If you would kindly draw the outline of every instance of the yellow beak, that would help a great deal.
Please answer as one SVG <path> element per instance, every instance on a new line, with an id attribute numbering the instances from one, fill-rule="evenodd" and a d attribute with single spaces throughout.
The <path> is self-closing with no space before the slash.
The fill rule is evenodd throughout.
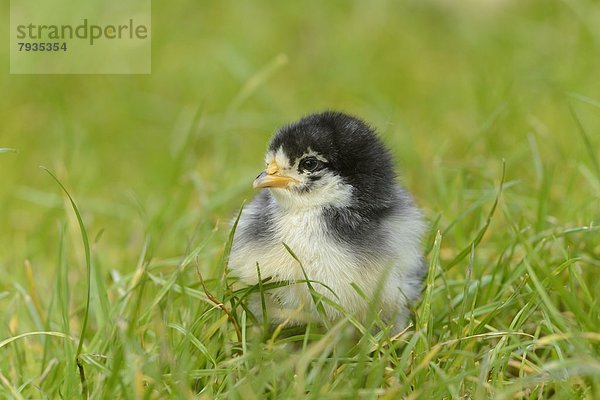
<path id="1" fill-rule="evenodd" d="M 253 183 L 253 188 L 268 188 L 272 187 L 279 188 L 287 187 L 291 183 L 299 181 L 289 176 L 281 175 L 279 171 L 279 167 L 274 159 L 268 165 L 266 169 L 257 177 Z"/>

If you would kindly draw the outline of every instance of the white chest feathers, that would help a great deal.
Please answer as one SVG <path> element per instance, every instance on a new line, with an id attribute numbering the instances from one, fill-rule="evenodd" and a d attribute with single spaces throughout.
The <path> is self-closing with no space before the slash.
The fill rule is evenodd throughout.
<path id="1" fill-rule="evenodd" d="M 235 241 L 229 262 L 229 267 L 244 283 L 252 285 L 258 282 L 257 263 L 262 279 L 269 278 L 276 282 L 284 281 L 291 284 L 270 291 L 269 298 L 273 309 L 270 316 L 282 320 L 299 308 L 316 317 L 316 309 L 305 279 L 305 272 L 315 291 L 329 298 L 350 312 L 364 316 L 371 298 L 377 289 L 381 290 L 382 302 L 386 304 L 391 313 L 403 304 L 396 274 L 393 269 L 393 260 L 367 260 L 359 256 L 352 249 L 333 238 L 327 231 L 327 227 L 320 208 L 312 208 L 292 212 L 280 213 L 274 220 L 273 240 L 255 241 L 249 240 Z M 329 320 L 342 316 L 335 308 L 324 306 Z M 248 222 L 242 214 L 239 224 L 239 229 L 243 229 Z M 354 285 L 368 297 L 364 299 Z M 284 247 L 285 243 L 298 260 Z M 247 210 L 250 214 L 254 210 Z"/>

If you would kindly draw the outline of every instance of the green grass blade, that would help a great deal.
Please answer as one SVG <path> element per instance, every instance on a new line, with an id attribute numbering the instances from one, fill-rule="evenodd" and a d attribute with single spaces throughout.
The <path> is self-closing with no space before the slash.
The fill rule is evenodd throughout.
<path id="1" fill-rule="evenodd" d="M 283 243 L 283 245 L 288 253 L 290 254 L 299 265 L 302 271 L 308 289 L 311 297 L 316 308 L 319 313 L 323 319 L 324 323 L 328 326 L 328 320 L 326 311 L 323 304 L 322 297 L 323 297 L 319 292 L 315 290 L 304 268 L 302 263 L 292 250 L 287 244 Z"/>
<path id="2" fill-rule="evenodd" d="M 417 329 L 425 333 L 428 341 L 432 338 L 432 316 L 431 314 L 434 285 L 437 275 L 437 271 L 439 263 L 439 256 L 441 248 L 442 238 L 442 234 L 438 231 L 435 238 L 431 254 L 431 260 L 429 264 L 428 274 L 426 280 L 425 292 L 422 303 L 423 305 L 423 309 L 418 318 L 417 325 Z"/>
<path id="3" fill-rule="evenodd" d="M 74 200 L 66 188 L 54 174 L 48 169 L 42 166 L 41 168 L 47 172 L 61 188 L 67 196 L 76 215 L 80 230 L 85 253 L 85 258 L 87 279 L 86 290 L 87 290 L 86 297 L 86 302 L 84 310 L 84 314 L 79 341 L 77 348 L 77 357 L 81 354 L 89 317 L 89 313 L 91 293 L 91 254 L 88 236 L 84 223 L 79 210 Z"/>
<path id="4" fill-rule="evenodd" d="M 74 341 L 76 340 L 74 338 L 61 332 L 47 331 L 41 332 L 28 332 L 11 337 L 0 341 L 0 349 L 4 347 L 9 344 L 21 339 L 34 336 L 46 336 L 57 337 L 71 340 Z"/>
<path id="5" fill-rule="evenodd" d="M 450 269 L 461 261 L 468 255 L 470 254 L 472 248 L 478 246 L 486 232 L 488 228 L 495 213 L 502 192 L 505 179 L 506 169 L 506 163 L 503 159 L 502 166 L 502 174 L 500 183 L 498 191 L 494 202 L 490 211 L 487 216 L 486 221 L 483 226 L 479 231 L 476 236 L 470 244 L 466 247 L 453 259 L 446 265 L 445 269 L 448 270 Z"/>
<path id="6" fill-rule="evenodd" d="M 598 154 L 597 147 L 594 146 L 582 122 L 571 103 L 569 103 L 569 109 L 572 116 L 576 124 L 578 132 L 579 132 L 584 142 L 585 148 L 587 151 L 595 171 L 596 176 L 600 178 L 600 162 L 598 158 Z"/>

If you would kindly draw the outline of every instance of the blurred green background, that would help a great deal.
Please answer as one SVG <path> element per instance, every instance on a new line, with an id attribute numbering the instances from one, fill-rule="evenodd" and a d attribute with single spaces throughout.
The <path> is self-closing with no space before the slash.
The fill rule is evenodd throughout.
<path id="1" fill-rule="evenodd" d="M 525 225 L 566 227 L 598 222 L 600 190 L 596 176 L 600 122 L 600 8 L 596 1 L 449 1 L 374 1 L 239 2 L 235 1 L 153 2 L 152 31 L 152 75 L 125 76 L 65 75 L 8 75 L 8 46 L 0 46 L 5 73 L 0 75 L 0 147 L 16 148 L 18 153 L 0 154 L 0 291 L 13 292 L 13 282 L 24 282 L 24 260 L 29 259 L 42 290 L 54 273 L 66 204 L 58 186 L 39 166 L 47 166 L 67 186 L 82 210 L 98 260 L 108 270 L 132 272 L 146 238 L 150 238 L 150 254 L 158 259 L 182 256 L 190 246 L 210 238 L 202 261 L 204 270 L 219 257 L 228 228 L 227 222 L 244 199 L 252 197 L 251 182 L 260 169 L 267 141 L 277 127 L 316 110 L 337 109 L 357 115 L 375 126 L 398 158 L 402 178 L 436 226 L 446 227 L 497 187 L 505 158 L 510 186 L 504 197 L 505 210 Z M 484 218 L 476 214 L 457 223 L 446 234 L 442 256 L 446 260 L 471 240 L 470 233 Z M 75 229 L 70 250 L 75 264 L 74 285 L 84 278 L 80 242 Z M 1 20 L 8 21 L 8 1 L 0 4 Z M 591 145 L 586 144 L 575 117 L 579 119 Z M 505 230 L 501 216 L 493 229 Z M 8 38 L 8 24 L 2 24 L 2 34 Z"/>

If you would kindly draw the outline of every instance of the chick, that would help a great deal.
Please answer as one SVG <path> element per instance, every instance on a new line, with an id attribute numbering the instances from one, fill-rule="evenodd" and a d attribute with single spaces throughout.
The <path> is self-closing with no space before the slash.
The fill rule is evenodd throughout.
<path id="1" fill-rule="evenodd" d="M 255 180 L 253 186 L 261 191 L 242 211 L 235 233 L 228 267 L 246 286 L 258 283 L 258 269 L 263 280 L 288 283 L 264 293 L 268 316 L 275 324 L 284 321 L 298 324 L 325 318 L 334 321 L 344 316 L 338 309 L 324 301 L 322 308 L 317 307 L 306 282 L 308 277 L 314 290 L 334 302 L 363 322 L 371 312 L 381 312 L 382 319 L 392 325 L 395 332 L 400 331 L 407 325 L 411 305 L 419 298 L 426 269 L 420 242 L 425 226 L 422 215 L 408 192 L 397 181 L 390 153 L 372 129 L 361 120 L 339 112 L 325 112 L 307 116 L 278 130 L 271 139 L 265 159 L 266 168 Z M 255 298 L 250 305 L 253 312 L 260 315 L 262 308 L 260 299 Z"/>

